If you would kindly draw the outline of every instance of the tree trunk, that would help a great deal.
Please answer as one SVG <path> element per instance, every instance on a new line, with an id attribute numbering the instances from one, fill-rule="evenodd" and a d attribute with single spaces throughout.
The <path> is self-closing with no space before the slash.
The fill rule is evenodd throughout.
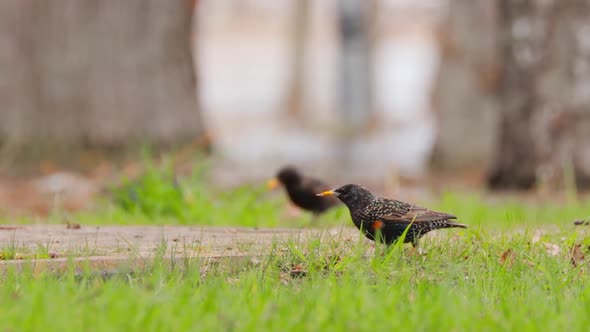
<path id="1" fill-rule="evenodd" d="M 292 27 L 293 31 L 292 40 L 292 50 L 291 54 L 292 58 L 291 74 L 287 105 L 287 114 L 293 118 L 298 119 L 302 113 L 304 106 L 304 94 L 307 47 L 307 36 L 309 28 L 310 4 L 310 0 L 295 0 L 294 6 Z"/>
<path id="2" fill-rule="evenodd" d="M 496 97 L 499 73 L 495 36 L 497 30 L 496 23 L 496 10 L 492 1 L 449 0 L 449 15 L 438 32 L 439 49 L 441 50 L 441 63 L 438 74 L 433 103 L 436 110 L 438 126 L 437 138 L 432 156 L 433 166 L 440 169 L 456 169 L 486 165 L 491 161 L 498 114 L 498 105 Z"/>
<path id="3" fill-rule="evenodd" d="M 339 64 L 340 75 L 339 82 L 339 107 L 345 127 L 352 133 L 356 134 L 367 126 L 372 109 L 372 58 L 369 35 L 371 11 L 373 5 L 372 1 L 360 0 L 339 0 L 338 20 L 341 46 Z"/>
<path id="4" fill-rule="evenodd" d="M 32 152 L 31 147 L 46 155 L 78 147 L 123 148 L 131 142 L 167 145 L 190 139 L 203 133 L 203 127 L 197 105 L 195 75 L 190 45 L 193 3 L 185 0 L 129 0 L 123 1 L 65 0 L 47 1 L 25 0 L 0 1 L 0 65 L 3 74 L 0 78 L 0 94 L 3 106 L 0 115 L 0 146 L 6 150 Z"/>
<path id="5" fill-rule="evenodd" d="M 504 66 L 501 89 L 499 95 L 502 108 L 496 157 L 488 179 L 489 187 L 528 189 L 538 181 L 564 184 L 564 176 L 570 168 L 579 185 L 589 184 L 590 168 L 589 133 L 590 127 L 589 111 L 590 105 L 590 43 L 588 37 L 590 29 L 590 2 L 583 0 L 574 0 L 551 2 L 543 2 L 531 0 L 501 0 L 499 4 L 501 54 Z"/>
<path id="6" fill-rule="evenodd" d="M 578 186 L 588 188 L 590 184 L 590 0 L 569 0 L 551 3 L 539 8 L 538 11 L 543 20 L 545 40 L 543 40 L 545 52 L 540 70 L 536 93 L 538 97 L 538 114 L 534 122 L 539 161 L 538 174 L 542 177 L 538 180 L 554 186 L 570 185 L 567 174 L 572 173 Z"/>
<path id="7" fill-rule="evenodd" d="M 338 23 L 340 42 L 339 66 L 338 109 L 341 127 L 339 132 L 338 149 L 337 153 L 339 161 L 346 173 L 354 169 L 354 164 L 358 157 L 355 152 L 354 145 L 360 134 L 367 130 L 373 109 L 372 48 L 370 37 L 370 19 L 373 15 L 372 10 L 375 6 L 374 1 L 360 0 L 338 0 Z"/>
<path id="8" fill-rule="evenodd" d="M 500 0 L 498 9 L 499 23 L 499 37 L 500 55 L 503 62 L 503 70 L 499 96 L 501 108 L 498 140 L 496 154 L 488 180 L 490 187 L 495 188 L 518 188 L 527 189 L 533 186 L 535 182 L 535 175 L 536 157 L 534 152 L 533 137 L 530 129 L 532 116 L 536 103 L 534 87 L 538 64 L 538 40 L 533 32 L 534 8 L 533 1 L 507 0 Z"/>

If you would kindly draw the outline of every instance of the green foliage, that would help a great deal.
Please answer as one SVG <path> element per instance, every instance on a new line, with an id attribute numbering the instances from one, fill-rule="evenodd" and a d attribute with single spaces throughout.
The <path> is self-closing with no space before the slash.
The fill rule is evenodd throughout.
<path id="1" fill-rule="evenodd" d="M 189 176 L 181 177 L 175 175 L 170 162 L 158 167 L 146 161 L 146 171 L 138 178 L 132 181 L 124 179 L 121 184 L 112 188 L 109 202 L 102 204 L 98 210 L 77 214 L 75 218 L 77 222 L 88 224 L 177 224 L 264 227 L 283 226 L 287 227 L 345 225 L 350 225 L 348 211 L 343 206 L 333 209 L 319 218 L 317 225 L 310 224 L 311 216 L 303 211 L 299 216 L 290 216 L 287 212 L 288 201 L 283 190 L 268 192 L 263 183 L 246 184 L 235 188 L 221 190 L 207 183 L 206 178 L 206 165 L 197 166 Z M 452 213 L 458 216 L 460 221 L 476 228 L 495 229 L 504 229 L 519 225 L 523 227 L 538 225 L 557 224 L 570 224 L 575 219 L 588 217 L 587 207 L 590 203 L 589 199 L 570 199 L 558 201 L 532 201 L 524 202 L 515 197 L 500 199 L 491 202 L 480 193 L 466 193 L 446 192 L 437 202 L 419 201 L 414 202 L 434 209 Z M 56 218 L 60 223 L 62 218 Z"/>
<path id="2" fill-rule="evenodd" d="M 123 179 L 121 184 L 111 188 L 110 200 L 101 206 L 100 210 L 78 214 L 75 219 L 82 223 L 99 224 L 109 223 L 122 224 L 187 224 L 210 225 L 231 225 L 255 227 L 261 226 L 270 227 L 279 225 L 290 226 L 299 226 L 309 224 L 311 219 L 310 215 L 304 213 L 297 217 L 286 218 L 285 209 L 287 202 L 284 194 L 279 190 L 270 193 L 263 183 L 246 185 L 224 190 L 220 190 L 208 184 L 205 178 L 205 167 L 199 166 L 187 177 L 177 177 L 170 163 L 157 167 L 147 161 L 145 173 L 133 180 Z M 324 220 L 342 215 L 343 211 L 332 211 Z"/>
<path id="3" fill-rule="evenodd" d="M 124 178 L 121 185 L 112 189 L 112 194 L 113 202 L 124 211 L 130 213 L 142 213 L 149 217 L 168 216 L 183 217 L 183 203 L 185 198 L 181 187 L 177 182 L 172 169 L 169 165 L 160 169 L 152 165 L 148 165 L 147 170 L 138 178 L 132 181 Z"/>

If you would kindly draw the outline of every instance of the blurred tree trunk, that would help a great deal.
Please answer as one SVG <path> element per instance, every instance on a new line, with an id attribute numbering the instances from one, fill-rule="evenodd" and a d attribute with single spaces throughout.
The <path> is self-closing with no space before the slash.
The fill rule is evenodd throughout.
<path id="1" fill-rule="evenodd" d="M 339 69 L 340 73 L 339 84 L 339 107 L 344 125 L 351 134 L 357 134 L 365 129 L 369 122 L 373 104 L 372 85 L 372 54 L 370 34 L 372 11 L 375 5 L 373 1 L 361 0 L 338 0 L 338 22 L 340 42 L 340 50 Z"/>
<path id="2" fill-rule="evenodd" d="M 535 18 L 534 4 L 532 0 L 521 1 L 501 0 L 498 2 L 499 30 L 499 38 L 500 56 L 503 62 L 503 69 L 501 85 L 498 95 L 501 107 L 500 112 L 499 132 L 495 156 L 488 179 L 491 188 L 517 188 L 528 189 L 534 185 L 536 177 L 535 171 L 536 163 L 532 133 L 530 129 L 533 112 L 536 106 L 536 101 L 534 87 L 538 64 L 536 55 L 538 43 L 533 32 L 532 22 Z M 526 25 L 520 28 L 518 24 Z"/>
<path id="3" fill-rule="evenodd" d="M 538 182 L 547 182 L 557 185 L 564 185 L 564 175 L 571 171 L 578 185 L 587 186 L 590 181 L 590 2 L 583 0 L 545 2 L 530 0 L 502 0 L 498 2 L 501 53 L 504 67 L 499 97 L 501 104 L 501 117 L 496 155 L 488 180 L 490 187 L 528 189 Z"/>
<path id="4" fill-rule="evenodd" d="M 292 39 L 292 57 L 291 76 L 289 89 L 287 113 L 294 118 L 298 118 L 303 110 L 304 104 L 304 93 L 307 46 L 307 36 L 309 28 L 310 4 L 310 0 L 295 0 L 293 6 L 294 6 L 292 28 L 293 32 Z"/>
<path id="5" fill-rule="evenodd" d="M 536 89 L 538 114 L 533 122 L 533 129 L 537 144 L 537 153 L 539 161 L 538 173 L 542 182 L 547 182 L 552 185 L 569 185 L 568 173 L 572 173 L 579 188 L 590 188 L 590 0 L 569 0 L 539 4 L 537 10 L 542 20 L 539 24 L 544 26 L 543 50 Z"/>
<path id="6" fill-rule="evenodd" d="M 0 1 L 0 98 L 2 105 L 0 116 L 0 145 L 5 150 L 33 153 L 32 148 L 42 154 L 49 155 L 73 148 L 93 147 L 115 149 L 123 148 L 132 142 L 168 145 L 192 139 L 204 132 L 197 105 L 196 82 L 190 43 L 192 24 L 193 2 L 184 0 L 128 0 L 124 1 L 64 0 L 47 1 L 27 0 Z"/>
<path id="7" fill-rule="evenodd" d="M 371 116 L 373 112 L 373 44 L 371 40 L 371 19 L 375 17 L 374 10 L 376 6 L 375 1 L 361 0 L 338 0 L 338 29 L 340 41 L 339 60 L 338 99 L 337 108 L 339 115 L 340 130 L 338 140 L 338 161 L 343 167 L 344 173 L 351 173 L 358 158 L 355 152 L 355 141 L 369 128 Z"/>
<path id="8" fill-rule="evenodd" d="M 491 161 L 496 127 L 498 105 L 496 97 L 499 70 L 495 39 L 496 29 L 496 11 L 493 1 L 450 0 L 448 16 L 438 31 L 438 40 L 442 58 L 434 93 L 433 104 L 436 110 L 438 125 L 437 139 L 432 156 L 433 166 L 440 169 L 453 169 L 485 165 Z M 477 25 L 477 33 L 472 29 Z"/>

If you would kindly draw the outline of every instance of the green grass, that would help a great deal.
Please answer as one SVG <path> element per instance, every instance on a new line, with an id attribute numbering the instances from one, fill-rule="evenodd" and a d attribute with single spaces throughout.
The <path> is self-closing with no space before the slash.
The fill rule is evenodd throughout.
<path id="1" fill-rule="evenodd" d="M 578 200 L 526 203 L 511 199 L 490 203 L 480 194 L 445 193 L 438 202 L 417 202 L 455 214 L 472 227 L 466 230 L 441 230 L 438 236 L 426 238 L 420 243 L 426 254 L 412 253 L 409 246 L 396 245 L 388 251 L 378 245 L 373 251 L 368 241 L 347 241 L 328 236 L 305 243 L 276 243 L 257 259 L 228 264 L 206 264 L 198 259 L 182 260 L 173 265 L 158 260 L 141 271 L 104 278 L 89 271 L 72 271 L 59 275 L 29 271 L 0 273 L 0 331 L 367 331 L 586 331 L 590 323 L 590 288 L 589 265 L 581 256 L 589 256 L 590 240 L 582 227 L 572 227 L 572 219 L 588 217 L 588 200 Z M 271 194 L 262 186 L 246 186 L 224 191 L 209 188 L 198 171 L 191 177 L 175 180 L 169 172 L 153 168 L 139 181 L 121 187 L 95 211 L 69 215 L 57 211 L 45 222 L 62 223 L 66 219 L 85 224 L 178 224 L 303 227 L 309 224 L 309 216 L 289 217 L 284 213 L 286 201 L 282 192 Z M 340 207 L 320 219 L 321 226 L 350 224 L 347 211 Z M 19 250 L 13 245 L 1 252 L 7 258 L 14 257 Z M 33 255 L 45 258 L 50 249 L 40 246 Z M 579 244 L 573 264 L 570 250 Z M 551 229 L 540 236 L 534 234 L 540 228 Z"/>
<path id="2" fill-rule="evenodd" d="M 4 223 L 29 223 L 33 222 L 54 223 L 72 222 L 93 225 L 136 225 L 155 224 L 238 226 L 253 227 L 285 227 L 330 226 L 350 223 L 348 212 L 343 206 L 330 211 L 319 219 L 319 225 L 310 225 L 311 217 L 305 213 L 295 217 L 286 214 L 287 199 L 283 190 L 268 191 L 263 182 L 244 185 L 235 188 L 221 190 L 207 183 L 205 166 L 197 166 L 191 175 L 178 178 L 173 174 L 171 164 L 156 167 L 148 162 L 146 170 L 142 176 L 132 181 L 123 178 L 120 184 L 109 188 L 109 194 L 104 196 L 94 210 L 80 213 L 68 214 L 57 208 L 48 219 L 37 219 L 24 217 L 18 219 L 0 220 Z M 590 217 L 590 198 L 577 199 L 575 191 L 570 190 L 563 195 L 564 199 L 556 200 L 548 199 L 524 202 L 514 197 L 509 197 L 490 203 L 484 192 L 474 193 L 463 193 L 451 192 L 443 193 L 438 201 L 413 201 L 416 203 L 457 215 L 461 221 L 475 228 L 488 229 L 511 229 L 515 227 L 537 227 L 541 225 L 570 225 L 574 219 Z"/>
<path id="3" fill-rule="evenodd" d="M 0 325 L 4 331 L 58 331 L 69 330 L 92 331 L 159 331 L 163 330 L 244 331 L 278 330 L 285 331 L 373 331 L 407 330 L 430 331 L 482 331 L 588 330 L 590 303 L 590 280 L 586 264 L 572 265 L 566 249 L 569 244 L 586 240 L 564 230 L 545 239 L 564 247 L 555 257 L 541 243 L 531 244 L 530 237 L 521 235 L 480 238 L 471 234 L 456 239 L 434 238 L 424 242 L 425 255 L 410 254 L 408 248 L 395 247 L 389 252 L 378 246 L 375 253 L 366 254 L 367 244 L 345 243 L 332 239 L 304 244 L 278 243 L 260 261 L 205 266 L 196 260 L 172 266 L 157 262 L 139 273 L 102 278 L 89 273 L 80 275 L 74 271 L 61 275 L 8 272 L 0 278 L 0 311 Z M 500 258 L 508 248 L 512 253 L 504 261 Z M 297 275 L 291 271 L 295 268 L 306 272 Z"/>

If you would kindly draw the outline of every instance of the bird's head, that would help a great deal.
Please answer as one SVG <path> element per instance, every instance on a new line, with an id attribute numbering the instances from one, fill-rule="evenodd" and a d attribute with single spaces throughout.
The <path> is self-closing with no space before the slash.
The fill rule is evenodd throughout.
<path id="1" fill-rule="evenodd" d="M 317 194 L 317 196 L 335 196 L 339 198 L 342 202 L 348 206 L 355 205 L 363 204 L 367 204 L 374 197 L 372 193 L 367 189 L 359 185 L 353 184 L 348 184 L 332 190 L 327 191 Z"/>
<path id="2" fill-rule="evenodd" d="M 276 187 L 280 184 L 284 186 L 288 186 L 295 185 L 301 182 L 301 175 L 295 167 L 291 166 L 285 166 L 280 169 L 277 174 L 275 178 L 268 181 L 267 183 L 268 187 L 272 189 Z"/>

